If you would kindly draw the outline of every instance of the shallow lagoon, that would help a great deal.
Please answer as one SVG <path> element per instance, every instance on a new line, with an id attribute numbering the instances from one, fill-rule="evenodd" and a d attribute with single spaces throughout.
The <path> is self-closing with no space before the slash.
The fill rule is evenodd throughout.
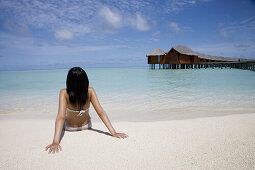
<path id="1" fill-rule="evenodd" d="M 255 72 L 246 70 L 232 69 L 197 69 L 175 70 L 154 70 L 144 67 L 140 68 L 89 68 L 85 69 L 90 81 L 90 86 L 93 86 L 103 107 L 113 120 L 130 121 L 151 121 L 175 119 L 183 119 L 199 117 L 216 116 L 230 114 L 255 113 Z M 0 103 L 0 114 L 6 114 L 39 115 L 43 117 L 52 117 L 57 114 L 58 100 L 58 94 L 60 89 L 65 87 L 66 75 L 69 69 L 59 69 L 57 70 L 40 70 L 18 71 L 0 71 L 0 92 L 1 96 Z M 91 108 L 91 115 L 97 119 L 95 111 Z"/>

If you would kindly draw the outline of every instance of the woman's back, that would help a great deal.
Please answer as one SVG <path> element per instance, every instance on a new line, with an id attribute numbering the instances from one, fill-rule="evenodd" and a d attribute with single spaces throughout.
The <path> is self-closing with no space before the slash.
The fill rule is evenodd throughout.
<path id="1" fill-rule="evenodd" d="M 67 92 L 66 89 L 61 89 L 64 91 L 67 105 L 66 106 L 66 124 L 71 127 L 80 127 L 85 125 L 89 123 L 90 119 L 91 119 L 89 113 L 90 101 L 90 97 L 89 92 L 90 90 L 88 88 L 88 98 L 85 104 L 82 108 L 81 110 L 76 107 L 73 106 L 69 100 L 69 97 Z"/>
<path id="2" fill-rule="evenodd" d="M 112 136 L 120 138 L 125 138 L 128 136 L 123 133 L 117 133 L 113 127 L 106 113 L 103 109 L 99 102 L 93 87 L 89 87 L 89 81 L 85 71 L 79 67 L 74 67 L 69 70 L 67 77 L 66 85 L 66 89 L 60 90 L 59 99 L 59 105 L 58 114 L 56 118 L 55 125 L 55 129 L 54 138 L 52 144 L 46 146 L 45 150 L 49 149 L 49 153 L 53 153 L 57 152 L 62 149 L 59 144 L 62 134 L 65 130 L 70 131 L 74 131 L 88 129 L 92 127 L 91 119 L 89 113 L 90 102 L 91 102 L 95 110 L 100 118 L 106 126 L 112 135 Z"/>

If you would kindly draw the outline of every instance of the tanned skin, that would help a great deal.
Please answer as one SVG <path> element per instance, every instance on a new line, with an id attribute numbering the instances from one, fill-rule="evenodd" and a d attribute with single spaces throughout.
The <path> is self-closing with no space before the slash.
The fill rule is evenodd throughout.
<path id="1" fill-rule="evenodd" d="M 60 90 L 59 99 L 59 103 L 58 114 L 55 121 L 55 131 L 53 141 L 51 145 L 46 146 L 45 151 L 49 150 L 48 153 L 53 153 L 53 154 L 62 150 L 62 148 L 59 143 L 62 130 L 65 121 L 66 111 L 67 106 L 68 108 L 76 110 L 70 103 L 69 101 L 69 97 L 67 92 L 65 88 Z M 96 111 L 98 115 L 108 129 L 111 134 L 113 137 L 122 138 L 126 138 L 129 136 L 124 133 L 117 133 L 113 127 L 106 113 L 100 104 L 95 91 L 93 87 L 89 87 L 88 90 L 88 100 L 84 106 L 84 108 L 88 107 L 91 102 Z M 72 122 L 72 126 L 76 127 L 86 125 L 88 122 L 90 117 L 85 115 L 79 122 Z"/>

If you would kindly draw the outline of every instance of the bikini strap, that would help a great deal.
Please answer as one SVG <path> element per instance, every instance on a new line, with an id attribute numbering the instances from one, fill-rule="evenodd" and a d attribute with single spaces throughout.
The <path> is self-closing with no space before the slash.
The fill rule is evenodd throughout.
<path id="1" fill-rule="evenodd" d="M 89 108 L 85 110 L 76 111 L 68 108 L 65 108 L 69 111 L 74 112 L 78 112 L 78 115 L 76 116 L 82 116 L 83 114 L 84 113 L 89 110 Z"/>

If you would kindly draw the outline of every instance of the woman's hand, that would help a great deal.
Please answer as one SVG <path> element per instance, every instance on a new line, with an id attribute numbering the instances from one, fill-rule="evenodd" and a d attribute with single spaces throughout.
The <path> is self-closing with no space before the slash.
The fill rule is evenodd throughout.
<path id="1" fill-rule="evenodd" d="M 53 153 L 54 155 L 56 151 L 57 152 L 62 151 L 62 147 L 58 144 L 53 143 L 51 144 L 47 146 L 46 146 L 45 150 L 46 152 L 49 148 L 48 154 Z"/>
<path id="2" fill-rule="evenodd" d="M 124 133 L 116 133 L 111 136 L 113 136 L 119 138 L 127 138 L 129 136 Z"/>

